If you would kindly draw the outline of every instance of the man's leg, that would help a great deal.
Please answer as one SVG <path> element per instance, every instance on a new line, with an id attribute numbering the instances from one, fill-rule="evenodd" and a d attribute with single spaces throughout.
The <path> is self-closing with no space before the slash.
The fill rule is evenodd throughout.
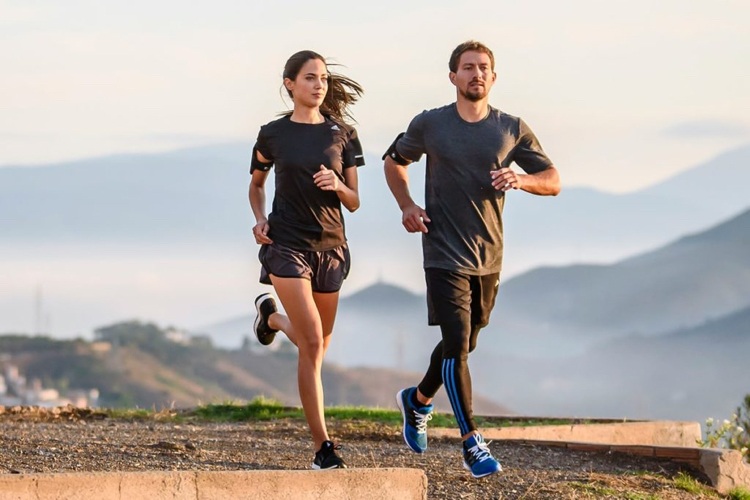
<path id="1" fill-rule="evenodd" d="M 468 367 L 468 353 L 475 348 L 479 330 L 487 323 L 488 313 L 485 307 L 494 304 L 494 293 L 489 304 L 482 291 L 486 278 L 428 269 L 426 273 L 428 284 L 428 294 L 432 307 L 436 314 L 435 318 L 441 327 L 443 352 L 441 370 L 443 382 L 462 435 L 464 466 L 476 478 L 483 477 L 498 472 L 502 469 L 499 462 L 494 458 L 479 432 L 473 419 L 471 378 Z"/>
<path id="2" fill-rule="evenodd" d="M 441 380 L 445 387 L 462 436 L 465 439 L 477 429 L 473 420 L 471 379 L 468 367 L 468 353 L 472 330 L 471 319 L 471 304 L 472 300 L 471 277 L 439 269 L 426 269 L 428 297 L 431 313 L 431 322 L 439 324 L 442 335 L 442 352 L 438 353 L 437 348 L 433 353 L 428 371 L 420 386 L 420 390 L 425 396 L 432 397 L 440 386 L 435 383 L 437 379 L 435 374 L 438 363 L 438 354 L 441 354 L 439 363 Z"/>

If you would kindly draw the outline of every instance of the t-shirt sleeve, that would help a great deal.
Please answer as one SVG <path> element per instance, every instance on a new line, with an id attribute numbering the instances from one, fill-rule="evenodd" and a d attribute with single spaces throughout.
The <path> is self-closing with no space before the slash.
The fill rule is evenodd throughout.
<path id="1" fill-rule="evenodd" d="M 273 165 L 273 158 L 268 141 L 267 131 L 264 125 L 260 130 L 255 144 L 252 151 L 251 164 L 250 172 L 257 170 L 266 171 L 270 170 Z M 264 163 L 257 159 L 257 151 L 267 160 L 271 161 L 268 163 Z"/>
<path id="2" fill-rule="evenodd" d="M 365 163 L 363 151 L 356 129 L 351 128 L 349 132 L 349 136 L 343 152 L 343 168 L 347 168 L 355 166 L 358 167 L 363 166 Z"/>
<path id="3" fill-rule="evenodd" d="M 424 134 L 424 126 L 426 111 L 413 118 L 405 133 L 397 142 L 395 146 L 396 152 L 405 159 L 415 162 L 420 160 L 421 156 L 425 153 Z"/>
<path id="4" fill-rule="evenodd" d="M 543 150 L 541 145 L 537 138 L 525 122 L 519 118 L 519 138 L 513 152 L 513 160 L 517 164 L 527 173 L 531 174 L 540 172 L 550 167 L 553 163 Z"/>

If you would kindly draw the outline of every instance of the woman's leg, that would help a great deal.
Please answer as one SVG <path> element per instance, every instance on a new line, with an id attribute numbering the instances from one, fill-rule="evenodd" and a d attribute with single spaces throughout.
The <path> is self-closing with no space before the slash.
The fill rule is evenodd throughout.
<path id="1" fill-rule="evenodd" d="M 313 438 L 315 449 L 319 449 L 324 441 L 329 440 L 324 417 L 324 402 L 321 372 L 323 357 L 330 338 L 335 309 L 331 312 L 328 299 L 319 299 L 313 295 L 310 280 L 298 278 L 280 278 L 272 275 L 271 279 L 275 290 L 287 314 L 286 316 L 278 313 L 271 315 L 269 322 L 272 327 L 284 331 L 298 348 L 298 389 L 305 416 Z M 318 305 L 319 300 L 328 305 L 322 314 L 319 310 Z"/>
<path id="2" fill-rule="evenodd" d="M 331 337 L 336 316 L 339 298 L 339 292 L 333 292 L 329 293 L 313 293 L 313 298 L 316 304 L 318 310 L 322 325 L 324 344 L 324 355 L 327 350 L 330 343 Z"/>
<path id="3" fill-rule="evenodd" d="M 324 342 L 324 351 L 327 351 L 334 325 L 339 298 L 339 292 L 331 293 L 313 293 L 313 297 L 321 319 Z M 297 336 L 293 325 L 287 316 L 279 312 L 275 312 L 269 317 L 268 321 L 269 327 L 281 331 L 286 334 L 290 341 L 297 347 Z"/>

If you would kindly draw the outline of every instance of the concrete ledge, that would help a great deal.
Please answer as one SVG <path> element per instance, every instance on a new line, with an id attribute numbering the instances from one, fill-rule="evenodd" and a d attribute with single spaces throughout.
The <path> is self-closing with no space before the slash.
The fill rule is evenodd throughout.
<path id="1" fill-rule="evenodd" d="M 482 428 L 481 432 L 486 439 L 509 440 L 549 446 L 555 446 L 583 452 L 614 452 L 666 459 L 687 464 L 706 475 L 719 493 L 725 494 L 735 487 L 741 486 L 750 489 L 750 465 L 744 461 L 741 453 L 734 450 L 700 448 L 696 445 L 702 438 L 700 424 L 696 422 L 662 421 L 640 421 L 636 422 L 574 424 L 568 425 L 546 425 L 522 427 Z M 459 438 L 457 429 L 432 428 L 428 431 L 431 437 Z"/>
<path id="2" fill-rule="evenodd" d="M 576 442 L 629 445 L 639 445 L 695 447 L 702 437 L 700 424 L 696 422 L 664 421 L 640 421 L 642 422 L 597 423 L 562 425 L 545 425 L 522 427 L 482 428 L 481 432 L 486 439 Z M 455 437 L 457 431 L 453 429 L 430 429 L 430 435 L 445 437 Z"/>
<path id="3" fill-rule="evenodd" d="M 700 462 L 702 469 L 711 479 L 715 488 L 722 494 L 726 494 L 736 487 L 744 487 L 750 489 L 750 465 L 744 461 L 741 452 L 734 450 L 710 449 L 703 449 L 701 455 Z"/>
<path id="4" fill-rule="evenodd" d="M 378 468 L 374 469 L 353 469 L 326 471 L 203 471 L 123 472 L 0 475 L 0 500 L 100 500 L 104 499 L 133 500 L 215 500 L 238 499 L 289 500 L 312 500 L 321 498 L 379 500 L 384 498 L 406 500 L 423 500 L 427 498 L 427 477 L 422 469 Z"/>
<path id="5" fill-rule="evenodd" d="M 566 443 L 557 441 L 550 444 L 577 451 L 610 453 L 614 452 L 666 459 L 687 464 L 706 475 L 719 493 L 726 494 L 736 487 L 744 487 L 750 490 L 750 464 L 744 461 L 741 452 L 734 450 L 659 446 L 641 445 L 614 445 L 576 442 Z M 528 440 L 528 442 L 536 444 L 543 444 L 539 441 Z"/>

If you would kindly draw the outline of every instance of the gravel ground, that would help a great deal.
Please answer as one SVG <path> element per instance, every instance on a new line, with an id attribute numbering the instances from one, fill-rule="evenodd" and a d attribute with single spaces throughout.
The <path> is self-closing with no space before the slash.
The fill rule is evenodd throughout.
<path id="1" fill-rule="evenodd" d="M 232 423 L 221 423 L 166 419 L 133 420 L 115 419 L 89 411 L 60 412 L 53 414 L 0 410 L 0 474 L 101 471 L 309 469 L 314 451 L 304 422 L 292 420 Z M 398 427 L 370 423 L 333 421 L 328 425 L 333 438 L 342 444 L 341 455 L 351 467 L 406 467 L 424 469 L 428 478 L 428 498 L 433 499 L 575 499 L 583 498 L 662 499 L 717 498 L 711 489 L 704 494 L 689 493 L 677 487 L 672 479 L 682 472 L 703 480 L 696 472 L 669 461 L 620 454 L 575 452 L 557 447 L 497 441 L 490 443 L 491 452 L 504 464 L 502 473 L 476 480 L 462 469 L 459 440 L 446 438 L 431 440 L 428 452 L 422 455 L 414 454 L 405 447 Z"/>

